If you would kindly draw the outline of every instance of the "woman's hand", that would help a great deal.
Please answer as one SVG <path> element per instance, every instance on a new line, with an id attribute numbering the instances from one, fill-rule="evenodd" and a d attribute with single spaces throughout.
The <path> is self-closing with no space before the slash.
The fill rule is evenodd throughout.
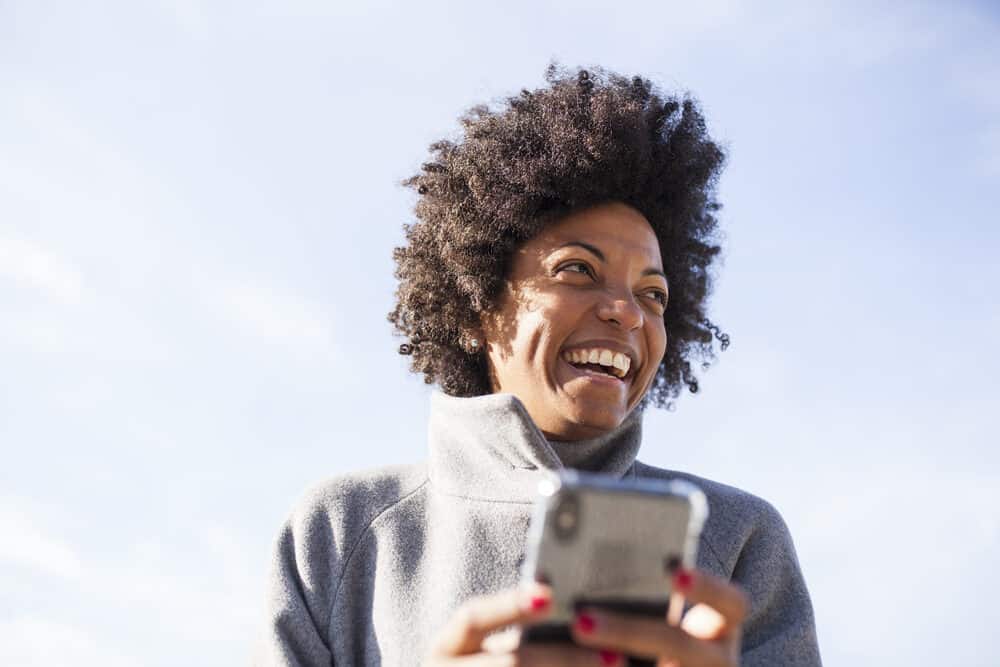
<path id="1" fill-rule="evenodd" d="M 424 663 L 425 667 L 537 667 L 555 667 L 575 665 L 611 666 L 624 664 L 621 655 L 605 648 L 585 648 L 567 644 L 552 645 L 534 644 L 518 648 L 517 633 L 492 634 L 511 625 L 526 625 L 539 622 L 548 616 L 551 606 L 551 590 L 541 584 L 528 587 L 507 590 L 494 595 L 472 598 L 459 608 L 432 644 L 432 648 Z"/>
<path id="2" fill-rule="evenodd" d="M 740 644 L 743 622 L 749 609 L 745 593 L 728 582 L 700 572 L 679 571 L 674 574 L 674 589 L 684 594 L 690 602 L 697 603 L 685 616 L 680 627 L 672 627 L 662 620 L 585 609 L 578 615 L 572 629 L 574 638 L 580 645 L 617 651 L 627 655 L 655 660 L 660 667 L 736 667 L 739 663 Z"/>

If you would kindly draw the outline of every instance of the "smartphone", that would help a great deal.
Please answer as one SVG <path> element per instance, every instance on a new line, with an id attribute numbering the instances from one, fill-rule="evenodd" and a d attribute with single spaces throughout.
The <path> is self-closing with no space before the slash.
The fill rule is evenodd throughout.
<path id="1" fill-rule="evenodd" d="M 625 480 L 567 469 L 541 482 L 528 536 L 527 552 L 521 579 L 545 583 L 552 588 L 552 613 L 547 623 L 522 628 L 521 643 L 572 641 L 569 627 L 577 609 L 586 606 L 666 618 L 671 602 L 672 572 L 678 566 L 694 568 L 699 537 L 709 511 L 705 495 L 694 485 L 683 480 L 631 479 Z M 674 605 L 684 603 L 674 595 Z"/>

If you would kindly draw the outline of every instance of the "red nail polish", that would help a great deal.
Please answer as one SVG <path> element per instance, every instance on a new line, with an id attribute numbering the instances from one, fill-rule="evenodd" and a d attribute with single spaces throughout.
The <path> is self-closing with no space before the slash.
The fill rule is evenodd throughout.
<path id="1" fill-rule="evenodd" d="M 680 569 L 675 572 L 673 579 L 675 587 L 682 591 L 687 591 L 693 586 L 693 574 L 686 570 Z"/>
<path id="2" fill-rule="evenodd" d="M 549 603 L 549 599 L 545 597 L 541 596 L 533 596 L 530 601 L 531 610 L 537 612 L 541 611 L 548 607 Z"/>
<path id="3" fill-rule="evenodd" d="M 610 666 L 618 664 L 621 656 L 617 652 L 605 650 L 601 650 L 599 654 L 603 665 Z"/>
<path id="4" fill-rule="evenodd" d="M 581 613 L 576 616 L 575 626 L 578 631 L 584 634 L 589 634 L 593 632 L 596 627 L 596 622 L 593 617 L 585 613 Z"/>

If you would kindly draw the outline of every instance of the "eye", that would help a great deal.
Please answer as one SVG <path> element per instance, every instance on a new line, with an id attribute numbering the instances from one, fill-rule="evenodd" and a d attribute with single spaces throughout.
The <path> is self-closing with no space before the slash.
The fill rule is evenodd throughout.
<path id="1" fill-rule="evenodd" d="M 589 266 L 585 262 L 579 261 L 570 261 L 558 266 L 555 272 L 558 273 L 564 270 L 574 273 L 578 273 L 593 277 L 593 272 Z"/>
<path id="2" fill-rule="evenodd" d="M 667 308 L 668 298 L 667 293 L 661 290 L 657 289 L 646 291 L 646 295 L 652 298 L 660 304 L 663 308 Z"/>

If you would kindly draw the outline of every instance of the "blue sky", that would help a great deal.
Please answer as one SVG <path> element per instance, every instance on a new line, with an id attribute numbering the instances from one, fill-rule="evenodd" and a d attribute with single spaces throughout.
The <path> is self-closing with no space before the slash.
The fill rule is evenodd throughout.
<path id="1" fill-rule="evenodd" d="M 996 197 L 1000 184 L 1000 15 L 989 3 L 624 2 L 516 2 L 493 6 L 453 2 L 25 2 L 0 3 L 0 517 L 0 663 L 7 665 L 101 665 L 244 664 L 260 614 L 269 545 L 284 515 L 307 486 L 331 474 L 422 458 L 428 390 L 407 372 L 385 319 L 393 298 L 391 248 L 401 242 L 412 199 L 397 183 L 418 168 L 431 141 L 455 134 L 462 109 L 540 84 L 547 62 L 603 66 L 695 94 L 731 158 L 720 186 L 727 247 L 711 312 L 734 339 L 695 396 L 685 396 L 674 411 L 647 414 L 643 459 L 743 487 L 774 502 L 790 525 L 814 600 L 822 649 L 828 665 L 993 665 L 1000 652 L 990 641 L 1000 587 L 1000 455 L 997 450 L 999 338 Z"/>

